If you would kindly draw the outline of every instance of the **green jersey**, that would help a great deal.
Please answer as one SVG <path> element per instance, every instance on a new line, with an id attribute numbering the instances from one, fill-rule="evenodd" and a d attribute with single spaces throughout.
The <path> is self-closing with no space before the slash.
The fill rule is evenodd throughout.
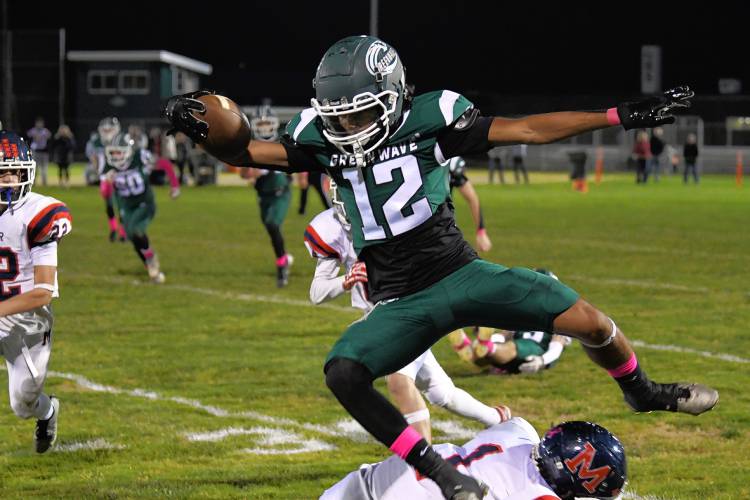
<path id="1" fill-rule="evenodd" d="M 383 144 L 366 156 L 366 167 L 358 168 L 354 156 L 343 153 L 325 139 L 321 122 L 313 109 L 304 110 L 290 121 L 286 130 L 286 141 L 303 151 L 309 159 L 306 171 L 312 162 L 326 170 L 336 183 L 352 227 L 353 244 L 358 255 L 367 264 L 371 299 L 378 300 L 415 292 L 449 274 L 477 257 L 455 226 L 450 196 L 448 167 L 441 165 L 452 156 L 486 150 L 489 146 L 487 139 L 488 119 L 479 120 L 471 102 L 455 92 L 445 90 L 426 93 L 415 97 Z M 474 134 L 467 132 L 482 121 L 481 130 Z M 296 170 L 296 155 L 290 158 L 290 167 Z"/>
<path id="2" fill-rule="evenodd" d="M 287 190 L 290 183 L 288 174 L 282 172 L 271 170 L 263 170 L 258 178 L 257 178 L 254 186 L 260 196 L 280 196 L 286 190 Z"/>
<path id="3" fill-rule="evenodd" d="M 543 353 L 548 350 L 550 342 L 553 336 L 552 334 L 546 332 L 540 331 L 514 331 L 513 334 L 513 338 L 515 341 L 520 340 L 526 340 L 531 341 L 539 345 Z"/>
<path id="4" fill-rule="evenodd" d="M 106 176 L 110 171 L 114 172 L 113 184 L 116 193 L 120 202 L 130 205 L 134 205 L 139 204 L 151 197 L 151 190 L 149 180 L 149 176 L 151 168 L 151 154 L 146 150 L 135 149 L 132 158 L 127 166 L 123 168 L 117 168 L 109 164 L 105 165 L 103 172 Z"/>

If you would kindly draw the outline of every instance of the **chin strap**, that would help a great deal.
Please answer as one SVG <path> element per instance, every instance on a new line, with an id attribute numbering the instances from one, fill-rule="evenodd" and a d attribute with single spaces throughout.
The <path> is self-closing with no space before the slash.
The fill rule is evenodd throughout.
<path id="1" fill-rule="evenodd" d="M 360 181 L 364 183 L 364 178 L 362 170 L 366 164 L 365 160 L 364 149 L 361 144 L 358 142 L 352 145 L 353 150 Z"/>

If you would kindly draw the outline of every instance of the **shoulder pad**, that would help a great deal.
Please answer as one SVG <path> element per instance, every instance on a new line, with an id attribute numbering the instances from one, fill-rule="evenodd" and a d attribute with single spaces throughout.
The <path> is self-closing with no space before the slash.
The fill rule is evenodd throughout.
<path id="1" fill-rule="evenodd" d="M 470 108 L 463 113 L 453 124 L 453 129 L 460 132 L 470 129 L 474 124 L 476 120 L 479 115 L 479 110 L 474 108 Z"/>
<path id="2" fill-rule="evenodd" d="M 30 248 L 59 240 L 72 230 L 72 217 L 69 210 L 65 204 L 52 198 L 45 198 L 45 203 L 36 212 L 32 219 L 27 225 L 27 239 Z"/>
<path id="3" fill-rule="evenodd" d="M 337 244 L 340 240 L 344 230 L 333 214 L 333 209 L 328 209 L 315 217 L 306 228 L 304 234 L 304 242 L 311 256 L 315 258 L 330 258 L 341 259 L 341 251 Z"/>
<path id="4" fill-rule="evenodd" d="M 286 127 L 285 134 L 293 142 L 301 145 L 324 146 L 325 140 L 317 126 L 317 114 L 313 108 L 306 108 L 301 112 L 294 116 L 289 122 Z"/>
<path id="5" fill-rule="evenodd" d="M 441 90 L 418 95 L 414 98 L 408 112 L 408 117 L 403 127 L 399 130 L 398 135 L 404 134 L 409 135 L 416 132 L 425 135 L 438 132 L 459 120 L 467 110 L 473 109 L 473 104 L 467 99 L 458 93 L 448 90 Z"/>

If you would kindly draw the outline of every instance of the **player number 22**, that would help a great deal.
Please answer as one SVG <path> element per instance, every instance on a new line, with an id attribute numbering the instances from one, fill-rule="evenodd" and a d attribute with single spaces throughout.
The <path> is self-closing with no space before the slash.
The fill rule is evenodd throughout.
<path id="1" fill-rule="evenodd" d="M 430 205 L 426 197 L 421 198 L 410 205 L 412 213 L 408 215 L 404 215 L 403 211 L 409 201 L 422 185 L 422 180 L 417 160 L 414 156 L 409 155 L 377 164 L 373 168 L 373 177 L 377 185 L 385 184 L 393 181 L 393 170 L 401 169 L 403 177 L 403 182 L 384 203 L 382 207 L 383 213 L 393 236 L 404 233 L 416 227 L 429 218 L 432 214 Z M 356 169 L 342 171 L 343 176 L 351 183 L 355 197 L 356 204 L 362 220 L 364 236 L 365 240 L 385 239 L 386 235 L 384 228 L 376 222 L 364 181 L 360 179 Z"/>

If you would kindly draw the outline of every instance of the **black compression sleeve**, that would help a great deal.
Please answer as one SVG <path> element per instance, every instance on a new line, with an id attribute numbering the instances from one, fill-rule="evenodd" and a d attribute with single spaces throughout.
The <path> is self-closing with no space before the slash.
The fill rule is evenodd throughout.
<path id="1" fill-rule="evenodd" d="M 484 153 L 493 147 L 493 144 L 489 142 L 488 137 L 489 129 L 493 121 L 492 117 L 477 116 L 469 126 L 461 128 L 455 125 L 460 123 L 461 119 L 458 120 L 454 126 L 442 130 L 438 135 L 438 144 L 442 153 L 444 158 L 448 159 L 457 156 L 471 154 Z"/>
<path id="2" fill-rule="evenodd" d="M 289 166 L 279 170 L 287 172 L 322 171 L 325 171 L 313 154 L 288 139 L 285 135 L 280 142 L 285 149 L 287 154 L 287 161 Z"/>

